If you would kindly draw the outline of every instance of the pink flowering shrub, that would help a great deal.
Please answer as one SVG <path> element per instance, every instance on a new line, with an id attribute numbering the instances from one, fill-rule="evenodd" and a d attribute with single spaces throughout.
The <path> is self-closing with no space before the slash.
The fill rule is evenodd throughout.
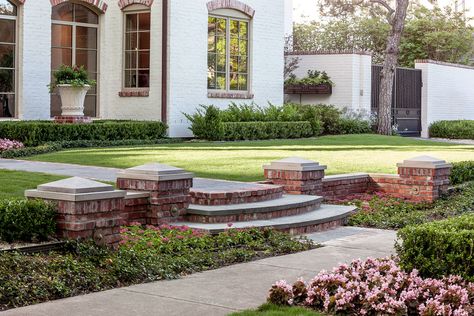
<path id="1" fill-rule="evenodd" d="M 298 280 L 293 286 L 283 281 L 276 282 L 269 291 L 268 302 L 281 305 L 299 305 L 334 314 L 345 315 L 410 315 L 433 316 L 437 315 L 450 316 L 465 316 L 474 315 L 474 283 L 470 283 L 457 276 L 452 276 L 441 279 L 425 279 L 419 276 L 416 270 L 409 273 L 403 271 L 395 260 L 388 259 L 370 259 L 366 261 L 356 260 L 348 265 L 343 264 L 336 268 L 330 273 L 324 271 L 319 274 L 307 284 L 302 280 Z"/>
<path id="2" fill-rule="evenodd" d="M 0 139 L 0 153 L 3 152 L 15 149 L 19 149 L 24 147 L 23 143 L 14 140 L 4 139 Z"/>

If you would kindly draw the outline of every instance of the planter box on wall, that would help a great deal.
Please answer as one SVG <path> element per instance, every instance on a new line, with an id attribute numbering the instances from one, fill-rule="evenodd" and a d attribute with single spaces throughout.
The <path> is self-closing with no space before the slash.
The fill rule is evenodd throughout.
<path id="1" fill-rule="evenodd" d="M 332 94 L 332 87 L 330 84 L 308 85 L 301 84 L 298 84 L 294 85 L 285 85 L 285 94 L 324 94 L 328 95 Z"/>

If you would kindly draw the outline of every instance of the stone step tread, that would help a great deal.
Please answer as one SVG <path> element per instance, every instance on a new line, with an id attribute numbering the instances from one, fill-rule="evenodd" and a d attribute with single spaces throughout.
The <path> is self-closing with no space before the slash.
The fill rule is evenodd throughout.
<path id="1" fill-rule="evenodd" d="M 233 223 L 232 228 L 245 228 L 256 227 L 260 228 L 267 227 L 271 227 L 282 230 L 326 223 L 342 219 L 347 217 L 358 208 L 351 206 L 333 205 L 323 204 L 319 209 L 300 215 L 281 217 L 268 220 L 259 220 Z M 196 229 L 200 229 L 214 233 L 222 232 L 229 228 L 228 224 L 224 223 L 209 224 L 203 223 L 181 222 L 177 222 L 172 225 L 184 225 Z"/>
<path id="2" fill-rule="evenodd" d="M 324 197 L 307 195 L 283 195 L 283 197 L 266 201 L 249 203 L 222 205 L 214 205 L 214 206 L 191 204 L 188 209 L 188 214 L 210 216 L 220 216 L 263 212 L 271 212 L 290 209 L 312 205 L 319 206 L 323 200 Z"/>

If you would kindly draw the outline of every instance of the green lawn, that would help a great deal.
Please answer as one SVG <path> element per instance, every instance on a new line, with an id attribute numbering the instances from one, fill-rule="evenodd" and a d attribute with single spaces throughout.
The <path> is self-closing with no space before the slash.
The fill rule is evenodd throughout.
<path id="1" fill-rule="evenodd" d="M 398 137 L 387 137 L 376 135 L 346 135 L 344 136 L 330 136 L 311 139 L 240 142 L 191 142 L 148 146 L 113 148 L 85 149 L 70 150 L 37 156 L 28 159 L 34 160 L 125 168 L 152 162 L 159 162 L 179 167 L 195 172 L 197 176 L 224 179 L 250 181 L 261 180 L 263 176 L 262 165 L 277 159 L 294 156 L 298 156 L 318 161 L 328 166 L 327 174 L 334 174 L 356 172 L 371 172 L 396 173 L 396 163 L 412 157 L 425 154 L 438 157 L 450 161 L 474 160 L 474 146 L 449 144 L 427 141 L 422 141 Z"/>
<path id="2" fill-rule="evenodd" d="M 266 304 L 255 310 L 250 310 L 238 313 L 233 313 L 228 316 L 322 316 L 324 315 L 310 310 L 298 307 L 283 307 L 275 306 L 270 304 Z"/>
<path id="3" fill-rule="evenodd" d="M 24 191 L 27 189 L 33 189 L 37 187 L 37 185 L 46 183 L 58 180 L 65 178 L 63 177 L 50 175 L 39 173 L 35 173 L 12 171 L 0 170 L 0 199 L 11 198 L 20 198 L 24 196 Z"/>

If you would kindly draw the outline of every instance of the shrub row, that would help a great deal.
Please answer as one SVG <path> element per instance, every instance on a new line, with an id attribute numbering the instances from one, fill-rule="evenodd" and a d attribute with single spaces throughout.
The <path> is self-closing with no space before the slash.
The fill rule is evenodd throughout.
<path id="1" fill-rule="evenodd" d="M 458 139 L 474 139 L 474 120 L 458 120 L 456 121 L 439 121 L 432 123 L 429 129 L 430 136 L 439 138 Z"/>
<path id="2" fill-rule="evenodd" d="M 428 276 L 440 277 L 448 275 L 458 275 L 472 281 L 474 280 L 474 214 L 468 214 L 463 216 L 442 221 L 438 221 L 419 225 L 408 226 L 398 232 L 398 235 L 400 240 L 396 247 L 403 267 L 407 269 L 418 269 L 421 275 Z"/>
<path id="3" fill-rule="evenodd" d="M 230 264 L 249 261 L 260 258 L 308 250 L 315 247 L 311 241 L 296 239 L 287 234 L 268 229 L 230 230 L 214 236 L 184 227 L 134 227 L 122 229 L 123 240 L 117 251 L 96 246 L 91 243 L 70 243 L 64 253 L 57 253 L 30 255 L 24 255 L 16 253 L 0 253 L 0 310 L 28 305 L 138 283 L 177 278 L 185 274 L 222 267 Z"/>
<path id="4" fill-rule="evenodd" d="M 465 162 L 461 162 L 453 163 L 453 167 L 452 172 L 450 176 L 450 181 L 452 185 L 458 185 L 467 182 L 474 181 L 474 161 L 463 161 Z"/>
<path id="5" fill-rule="evenodd" d="M 56 229 L 56 212 L 54 206 L 43 201 L 31 200 L 0 200 L 0 239 L 7 242 L 18 241 L 30 242 L 33 241 L 42 241 L 53 235 Z"/>
<path id="6" fill-rule="evenodd" d="M 239 140 L 256 140 L 279 139 L 305 138 L 313 136 L 312 128 L 310 122 L 303 121 L 301 122 L 227 122 L 222 124 L 222 134 L 221 139 L 230 141 Z"/>
<path id="7" fill-rule="evenodd" d="M 215 140 L 222 140 L 247 139 L 247 137 L 240 137 L 241 129 L 251 126 L 252 129 L 267 130 L 261 135 L 265 138 L 258 138 L 258 136 L 254 136 L 250 139 L 268 139 L 267 135 L 272 135 L 277 138 L 292 138 L 280 131 L 287 128 L 288 124 L 281 123 L 297 122 L 302 129 L 294 134 L 307 135 L 299 137 L 340 134 L 371 133 L 372 131 L 370 121 L 356 118 L 346 118 L 340 110 L 333 106 L 327 105 L 309 105 L 287 104 L 280 106 L 270 105 L 266 108 L 262 108 L 254 104 L 246 105 L 231 104 L 227 109 L 221 110 L 214 106 L 202 106 L 197 109 L 196 113 L 192 114 L 185 114 L 189 121 L 192 123 L 191 130 L 195 136 L 202 139 Z M 309 122 L 312 133 L 308 134 L 306 125 L 300 122 Z M 237 137 L 224 138 L 225 133 L 233 135 L 237 135 Z M 247 124 L 229 124 L 225 127 L 222 125 L 228 123 L 249 123 Z M 296 125 L 292 128 L 298 128 Z M 272 128 L 276 130 L 268 130 Z M 264 122 L 268 124 L 261 124 Z M 233 128 L 237 130 L 230 130 Z"/>
<path id="8" fill-rule="evenodd" d="M 90 124 L 59 124 L 49 121 L 24 121 L 18 122 L 0 122 L 0 138 L 4 138 L 21 142 L 26 146 L 38 146 L 48 142 L 63 141 L 76 141 L 81 140 L 106 141 L 129 140 L 156 140 L 165 137 L 167 128 L 166 124 L 161 122 L 143 121 L 96 121 Z"/>
<path id="9" fill-rule="evenodd" d="M 105 141 L 89 140 L 67 141 L 50 142 L 34 147 L 28 147 L 0 152 L 0 158 L 12 159 L 32 156 L 42 154 L 50 153 L 73 148 L 109 147 L 122 146 L 132 146 L 149 145 L 173 143 L 181 142 L 183 140 L 177 139 L 170 139 L 162 138 L 164 139 L 150 140 L 125 140 Z"/>

